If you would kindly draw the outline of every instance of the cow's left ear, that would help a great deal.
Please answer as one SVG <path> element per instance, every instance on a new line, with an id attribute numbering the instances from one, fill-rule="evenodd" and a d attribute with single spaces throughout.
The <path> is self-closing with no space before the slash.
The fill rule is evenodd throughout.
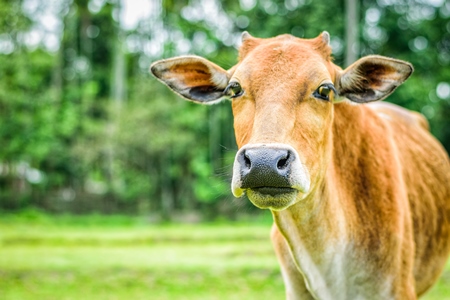
<path id="1" fill-rule="evenodd" d="M 150 70 L 153 75 L 175 92 L 188 100 L 199 103 L 206 104 L 218 103 L 225 95 L 224 92 L 227 87 L 229 79 L 229 73 L 215 64 L 204 58 L 196 56 L 181 56 L 179 57 L 157 61 L 151 65 Z"/>
<path id="2" fill-rule="evenodd" d="M 340 97 L 345 97 L 352 101 L 360 103 L 364 103 L 381 100 L 385 98 L 389 95 L 411 75 L 413 71 L 413 67 L 410 63 L 403 61 L 380 56 L 373 55 L 364 57 L 354 63 L 339 74 L 336 86 Z"/>

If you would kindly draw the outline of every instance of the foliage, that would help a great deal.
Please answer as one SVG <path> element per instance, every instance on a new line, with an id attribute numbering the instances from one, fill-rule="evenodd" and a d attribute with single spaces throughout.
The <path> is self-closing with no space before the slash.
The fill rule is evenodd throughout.
<path id="1" fill-rule="evenodd" d="M 148 16 L 133 27 L 126 27 L 120 17 L 123 9 L 121 1 L 74 0 L 36 1 L 0 1 L 0 122 L 0 208 L 11 211 L 34 207 L 57 213 L 114 213 L 118 212 L 170 219 L 179 214 L 195 213 L 211 218 L 223 215 L 232 218 L 243 212 L 255 214 L 255 209 L 245 202 L 231 201 L 229 186 L 231 167 L 236 148 L 233 132 L 233 122 L 229 102 L 205 108 L 181 100 L 148 75 L 148 66 L 155 60 L 188 53 L 205 56 L 225 68 L 231 67 L 235 62 L 241 31 L 246 30 L 257 37 L 268 37 L 284 33 L 307 38 L 316 36 L 323 30 L 329 30 L 336 64 L 343 65 L 345 38 L 345 1 L 275 0 L 256 1 L 164 0 L 149 0 L 151 8 Z M 364 1 L 360 5 L 360 31 L 361 55 L 375 53 L 407 60 L 415 64 L 416 73 L 389 100 L 423 113 L 429 118 L 433 132 L 450 150 L 450 4 L 444 1 Z M 51 14 L 56 25 L 51 29 L 43 22 Z"/>

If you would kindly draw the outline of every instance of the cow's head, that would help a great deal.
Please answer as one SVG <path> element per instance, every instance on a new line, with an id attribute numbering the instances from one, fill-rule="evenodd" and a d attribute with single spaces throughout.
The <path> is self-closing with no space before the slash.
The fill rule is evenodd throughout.
<path id="1" fill-rule="evenodd" d="M 343 71 L 332 63 L 329 33 L 324 32 L 315 39 L 299 39 L 287 34 L 268 39 L 254 38 L 245 32 L 242 36 L 242 45 L 239 52 L 239 63 L 227 71 L 203 58 L 195 56 L 184 56 L 155 62 L 151 67 L 151 72 L 161 81 L 177 93 L 188 100 L 204 104 L 215 103 L 224 99 L 231 99 L 236 139 L 239 149 L 235 159 L 232 183 L 232 193 L 239 198 L 245 192 L 256 207 L 282 210 L 308 197 L 319 185 L 324 175 L 331 151 L 331 133 L 333 118 L 333 105 L 340 100 L 347 99 L 354 102 L 364 103 L 383 99 L 393 92 L 413 72 L 410 63 L 379 56 L 370 56 L 362 58 Z"/>

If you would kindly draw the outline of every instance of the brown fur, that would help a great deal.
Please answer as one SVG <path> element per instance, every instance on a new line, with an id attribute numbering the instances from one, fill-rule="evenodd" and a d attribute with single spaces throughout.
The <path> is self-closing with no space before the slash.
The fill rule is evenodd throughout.
<path id="1" fill-rule="evenodd" d="M 450 165 L 448 156 L 442 146 L 428 131 L 428 123 L 421 115 L 391 104 L 352 104 L 347 100 L 333 105 L 336 95 L 332 94 L 329 101 L 318 99 L 312 93 L 324 82 L 333 82 L 341 95 L 357 102 L 369 102 L 385 98 L 412 73 L 412 66 L 405 62 L 378 56 L 365 57 L 343 71 L 331 62 L 331 50 L 324 35 L 310 40 L 298 39 L 285 34 L 271 39 L 258 39 L 245 34 L 239 57 L 239 63 L 227 72 L 216 67 L 196 66 L 202 72 L 190 72 L 189 82 L 199 80 L 204 86 L 205 70 L 215 70 L 230 80 L 239 82 L 246 93 L 232 100 L 236 140 L 239 147 L 249 144 L 278 143 L 289 145 L 295 149 L 309 172 L 311 187 L 306 197 L 280 211 L 272 211 L 275 223 L 272 232 L 272 239 L 286 285 L 286 294 L 289 299 L 351 299 L 363 295 L 383 299 L 415 299 L 432 286 L 442 271 L 450 251 Z M 159 75 L 153 69 L 164 70 L 168 66 L 159 62 L 152 65 L 152 72 L 166 84 L 172 85 L 171 78 L 183 75 L 166 73 Z M 179 58 L 176 63 L 186 66 L 186 58 Z M 178 79 L 184 89 L 186 79 Z M 195 66 L 190 59 L 189 66 Z"/>

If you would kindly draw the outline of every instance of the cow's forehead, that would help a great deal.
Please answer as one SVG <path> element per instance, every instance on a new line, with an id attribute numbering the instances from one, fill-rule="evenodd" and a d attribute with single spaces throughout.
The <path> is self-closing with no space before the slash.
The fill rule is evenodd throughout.
<path id="1" fill-rule="evenodd" d="M 317 81 L 332 80 L 334 76 L 333 71 L 327 67 L 330 65 L 328 45 L 321 45 L 321 41 L 316 39 L 308 40 L 296 38 L 290 35 L 284 35 L 269 39 L 257 39 L 250 41 L 252 48 L 248 47 L 245 40 L 243 46 L 246 50 L 245 55 L 240 55 L 240 61 L 235 69 L 234 76 L 243 81 L 247 80 L 251 81 L 252 85 L 261 88 L 260 84 L 264 83 L 265 86 L 275 84 L 282 84 L 285 86 L 303 84 L 309 84 L 316 85 Z"/>

